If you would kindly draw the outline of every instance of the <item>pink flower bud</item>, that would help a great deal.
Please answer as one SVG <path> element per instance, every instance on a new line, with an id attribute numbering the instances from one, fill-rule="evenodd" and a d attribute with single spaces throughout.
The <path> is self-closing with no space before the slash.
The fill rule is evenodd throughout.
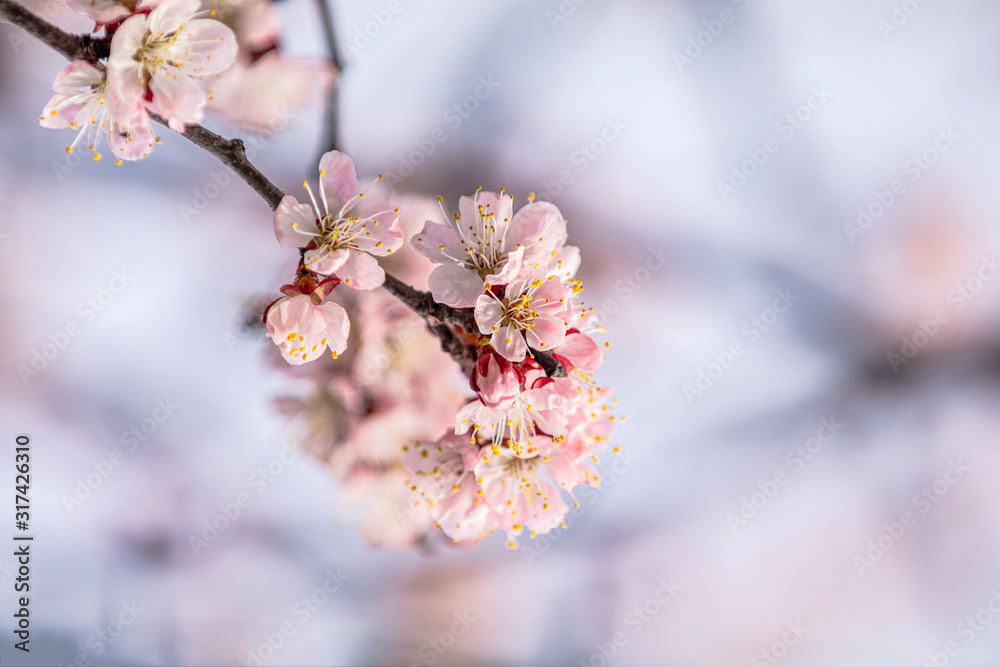
<path id="1" fill-rule="evenodd" d="M 492 347 L 486 346 L 481 349 L 470 379 L 471 388 L 478 393 L 481 401 L 487 407 L 498 410 L 505 410 L 511 407 L 519 396 L 523 375 L 512 362 L 500 355 Z"/>

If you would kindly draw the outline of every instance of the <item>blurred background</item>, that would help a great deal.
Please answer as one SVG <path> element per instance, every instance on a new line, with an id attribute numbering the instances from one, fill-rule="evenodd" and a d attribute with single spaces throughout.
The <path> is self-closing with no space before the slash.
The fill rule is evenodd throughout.
<path id="1" fill-rule="evenodd" d="M 332 5 L 346 66 L 340 80 L 340 139 L 362 173 L 390 175 L 398 192 L 441 194 L 452 203 L 478 186 L 554 201 L 570 221 L 570 241 L 582 247 L 586 298 L 603 314 L 611 347 L 597 380 L 615 388 L 625 421 L 614 437 L 624 454 L 604 459 L 602 492 L 583 496 L 564 529 L 510 552 L 497 535 L 470 549 L 397 552 L 368 546 L 339 508 L 341 489 L 319 461 L 286 453 L 287 419 L 273 405 L 291 381 L 267 362 L 269 342 L 243 324 L 247 300 L 273 291 L 294 270 L 293 257 L 274 242 L 269 208 L 240 181 L 212 190 L 224 171 L 214 159 L 168 131 L 150 159 L 117 167 L 63 151 L 72 137 L 36 123 L 63 58 L 5 24 L 0 27 L 0 372 L 3 498 L 13 498 L 14 435 L 32 437 L 32 659 L 58 665 L 522 665 L 795 666 L 996 665 L 1000 659 L 1000 409 L 998 170 L 1000 166 L 1000 7 L 978 1 L 562 0 L 488 2 L 355 0 Z M 256 164 L 286 191 L 314 175 L 324 133 L 322 104 L 300 110 L 281 133 L 243 131 L 209 116 L 205 125 L 252 145 Z M 325 49 L 317 6 L 306 0 L 279 4 L 288 52 L 322 58 Z M 19 665 L 12 646 L 14 557 L 0 548 L 0 662 Z M 254 485 L 259 469 L 271 470 L 266 489 L 202 550 L 192 546 L 210 520 Z M 80 329 L 35 376 L 19 370 L 72 323 Z M 86 21 L 58 11 L 51 20 L 86 30 Z M 97 471 L 98 488 L 76 490 Z M 124 447 L 133 427 L 144 437 Z"/>

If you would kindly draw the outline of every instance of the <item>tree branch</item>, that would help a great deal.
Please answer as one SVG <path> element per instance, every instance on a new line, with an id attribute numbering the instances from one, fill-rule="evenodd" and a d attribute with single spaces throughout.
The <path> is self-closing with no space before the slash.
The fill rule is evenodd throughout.
<path id="1" fill-rule="evenodd" d="M 337 80 L 343 69 L 343 65 L 339 55 L 333 14 L 330 4 L 333 0 L 316 0 L 319 5 L 324 30 L 324 34 L 332 66 L 334 67 Z M 329 96 L 326 102 L 326 137 L 324 143 L 324 153 L 338 148 L 339 90 L 338 81 L 334 81 L 330 87 Z"/>
<path id="2" fill-rule="evenodd" d="M 472 309 L 466 308 L 454 308 L 434 301 L 432 295 L 409 286 L 386 272 L 385 281 L 383 287 L 427 320 L 429 324 L 438 334 L 442 341 L 442 348 L 449 352 L 461 365 L 466 353 L 459 354 L 454 348 L 457 339 L 465 348 L 470 347 L 461 341 L 448 325 L 455 325 L 464 330 L 468 335 L 478 337 L 480 333 Z M 556 359 L 549 354 L 529 348 L 530 355 L 542 368 L 549 377 L 565 377 L 567 373 L 565 367 Z M 477 353 L 473 348 L 471 359 L 474 364 Z M 450 335 L 447 339 L 441 330 L 447 330 Z"/>
<path id="3" fill-rule="evenodd" d="M 276 186 L 247 159 L 244 143 L 241 139 L 227 139 L 197 124 L 186 125 L 185 131 L 180 135 L 215 156 L 229 167 L 266 201 L 272 210 L 276 209 L 284 196 L 284 192 Z M 152 118 L 163 125 L 167 125 L 166 120 L 155 114 L 151 114 Z"/>
<path id="4" fill-rule="evenodd" d="M 110 55 L 110 37 L 97 38 L 73 35 L 36 16 L 22 6 L 10 0 L 0 0 L 0 17 L 27 32 L 59 52 L 71 60 L 83 60 L 95 62 Z"/>
<path id="5" fill-rule="evenodd" d="M 110 54 L 110 37 L 96 39 L 86 35 L 73 35 L 36 16 L 12 0 L 0 0 L 0 17 L 23 29 L 71 60 L 85 60 L 95 64 Z M 243 142 L 239 139 L 229 140 L 197 124 L 187 125 L 183 137 L 214 155 L 222 162 L 228 166 L 265 200 L 272 209 L 276 209 L 285 194 L 247 159 Z M 154 120 L 166 126 L 166 120 L 155 114 L 150 114 Z"/>
<path id="6" fill-rule="evenodd" d="M 430 294 L 413 288 L 387 273 L 383 287 L 389 292 L 407 304 L 412 310 L 426 319 L 431 318 L 437 321 L 458 326 L 471 336 L 480 336 L 472 309 L 458 309 L 436 302 Z"/>
<path id="7" fill-rule="evenodd" d="M 468 344 L 451 326 L 458 326 L 470 336 L 478 337 L 479 333 L 472 309 L 457 309 L 435 302 L 429 293 L 417 290 L 386 272 L 384 288 L 427 320 L 429 327 L 441 338 L 442 349 L 448 352 L 469 374 L 477 356 L 476 346 Z M 72 35 L 36 16 L 12 0 L 0 0 L 0 17 L 23 29 L 72 60 L 85 60 L 94 64 L 110 55 L 110 37 L 96 39 L 86 35 Z M 274 211 L 285 194 L 248 160 L 242 140 L 225 138 L 197 124 L 189 124 L 181 135 L 196 145 L 215 156 L 245 181 Z M 565 376 L 566 371 L 562 364 L 547 354 L 531 349 L 532 355 L 550 377 Z M 328 8 L 324 0 L 318 0 L 322 6 L 334 65 L 340 71 L 340 64 Z M 166 126 L 166 120 L 155 114 L 150 114 L 153 119 Z"/>

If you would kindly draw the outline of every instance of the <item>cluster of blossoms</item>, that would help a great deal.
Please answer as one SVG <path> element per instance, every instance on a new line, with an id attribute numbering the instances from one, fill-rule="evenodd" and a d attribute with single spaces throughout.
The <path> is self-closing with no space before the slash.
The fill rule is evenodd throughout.
<path id="1" fill-rule="evenodd" d="M 71 8 L 95 21 L 94 36 L 110 40 L 108 58 L 95 62 L 76 60 L 64 67 L 53 83 L 55 94 L 45 106 L 39 120 L 44 127 L 78 129 L 76 139 L 65 148 L 71 153 L 85 138 L 95 160 L 101 159 L 100 144 L 103 137 L 117 161 L 146 158 L 158 141 L 153 128 L 153 113 L 163 118 L 175 132 L 183 132 L 186 125 L 201 122 L 207 107 L 237 123 L 275 128 L 288 108 L 308 102 L 313 93 L 330 85 L 333 73 L 329 65 L 284 60 L 277 52 L 277 25 L 268 0 L 109 0 L 66 0 Z"/>
<path id="2" fill-rule="evenodd" d="M 416 249 L 437 265 L 428 280 L 435 300 L 457 308 L 472 307 L 481 338 L 477 341 L 478 355 L 469 383 L 476 396 L 457 412 L 453 428 L 434 443 L 422 442 L 408 448 L 403 461 L 414 477 L 411 490 L 426 502 L 437 527 L 455 542 L 475 541 L 496 530 L 506 531 L 508 547 L 515 548 L 520 534 L 542 535 L 562 524 L 577 485 L 599 486 L 595 452 L 605 449 L 616 418 L 610 391 L 594 384 L 593 373 L 603 361 L 603 351 L 590 335 L 599 328 L 579 297 L 583 285 L 575 276 L 581 260 L 578 248 L 566 245 L 565 221 L 554 204 L 533 201 L 514 213 L 512 196 L 478 190 L 474 196 L 460 198 L 459 211 L 446 225 L 429 221 L 412 242 Z M 547 352 L 566 371 L 565 376 L 550 377 L 537 360 L 538 352 Z"/>
<path id="3" fill-rule="evenodd" d="M 603 330 L 581 299 L 580 249 L 567 244 L 566 221 L 555 205 L 530 198 L 517 212 L 511 195 L 481 190 L 460 198 L 457 214 L 449 215 L 441 198 L 393 199 L 380 176 L 363 189 L 349 156 L 332 150 L 321 158 L 317 188 L 304 181 L 305 197 L 282 196 L 272 221 L 277 242 L 298 252 L 296 276 L 264 310 L 262 321 L 287 371 L 312 384 L 305 396 L 280 399 L 281 408 L 307 425 L 307 445 L 343 482 L 347 508 L 361 514 L 361 531 L 370 542 L 389 547 L 411 547 L 442 534 L 455 543 L 472 543 L 499 529 L 513 549 L 520 535 L 540 536 L 563 524 L 578 485 L 598 486 L 597 453 L 606 449 L 616 419 L 610 390 L 596 385 L 593 374 L 605 358 L 592 335 Z M 55 94 L 39 119 L 44 126 L 80 130 L 69 151 L 86 136 L 95 160 L 101 135 L 119 161 L 146 158 L 156 142 L 151 121 L 161 119 L 178 133 L 213 109 L 243 126 L 272 127 L 288 107 L 306 102 L 310 93 L 334 83 L 331 65 L 288 60 L 278 52 L 278 30 L 269 0 L 66 0 L 70 7 L 95 21 L 92 37 L 110 46 L 106 58 L 73 61 L 55 78 Z"/>
<path id="4" fill-rule="evenodd" d="M 362 193 L 350 158 L 332 151 L 321 159 L 318 197 L 306 183 L 310 205 L 286 195 L 274 214 L 274 229 L 280 244 L 301 249 L 297 283 L 265 311 L 267 333 L 289 363 L 298 366 L 314 360 L 329 346 L 336 361 L 319 364 L 304 373 L 316 383 L 309 399 L 282 399 L 286 411 L 304 416 L 309 426 L 308 444 L 344 482 L 350 506 L 362 512 L 361 531 L 369 540 L 384 546 L 409 547 L 439 531 L 456 543 L 474 542 L 499 529 L 513 549 L 520 534 L 542 535 L 562 524 L 577 485 L 599 486 L 596 453 L 606 448 L 616 419 L 610 390 L 596 386 L 593 374 L 603 360 L 603 350 L 590 335 L 601 329 L 579 297 L 583 287 L 575 275 L 580 263 L 579 249 L 566 244 L 566 222 L 554 204 L 531 201 L 515 213 L 511 195 L 480 190 L 459 200 L 459 214 L 426 221 L 416 233 L 408 203 L 379 200 L 374 185 Z M 435 302 L 472 318 L 474 331 L 440 321 L 467 348 L 466 379 L 472 398 L 453 381 L 456 365 L 444 352 L 422 318 L 381 292 L 357 299 L 357 291 L 380 287 L 386 274 L 376 257 L 415 284 L 426 283 Z M 351 337 L 349 319 L 361 321 L 358 348 L 342 357 Z M 334 286 L 349 286 L 341 305 L 328 300 Z M 538 359 L 544 352 L 550 360 L 548 369 Z"/>

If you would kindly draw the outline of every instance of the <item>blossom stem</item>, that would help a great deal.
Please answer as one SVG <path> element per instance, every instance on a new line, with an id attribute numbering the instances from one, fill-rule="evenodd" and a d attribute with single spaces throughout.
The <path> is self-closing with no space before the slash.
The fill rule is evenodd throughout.
<path id="1" fill-rule="evenodd" d="M 477 355 L 476 347 L 467 343 L 451 326 L 456 324 L 471 336 L 479 336 L 472 309 L 457 309 L 435 302 L 430 294 L 413 288 L 386 272 L 384 287 L 425 319 L 441 340 L 442 347 L 469 373 Z M 0 18 L 19 27 L 71 60 L 83 60 L 96 64 L 110 55 L 110 38 L 94 38 L 87 35 L 73 35 L 36 16 L 13 0 L 0 0 Z M 187 124 L 182 136 L 218 158 L 246 182 L 274 211 L 286 194 L 247 159 L 243 142 L 239 139 L 227 139 L 197 124 Z M 543 352 L 531 350 L 532 355 L 550 377 L 565 376 L 567 372 L 560 362 Z M 339 72 L 340 64 L 332 34 L 332 23 L 327 21 L 332 61 Z M 165 126 L 167 121 L 155 114 L 150 114 L 153 119 Z M 324 9 L 324 18 L 329 18 L 328 9 Z M 317 0 L 326 8 L 325 0 Z M 335 126 L 330 128 L 335 137 Z"/>

